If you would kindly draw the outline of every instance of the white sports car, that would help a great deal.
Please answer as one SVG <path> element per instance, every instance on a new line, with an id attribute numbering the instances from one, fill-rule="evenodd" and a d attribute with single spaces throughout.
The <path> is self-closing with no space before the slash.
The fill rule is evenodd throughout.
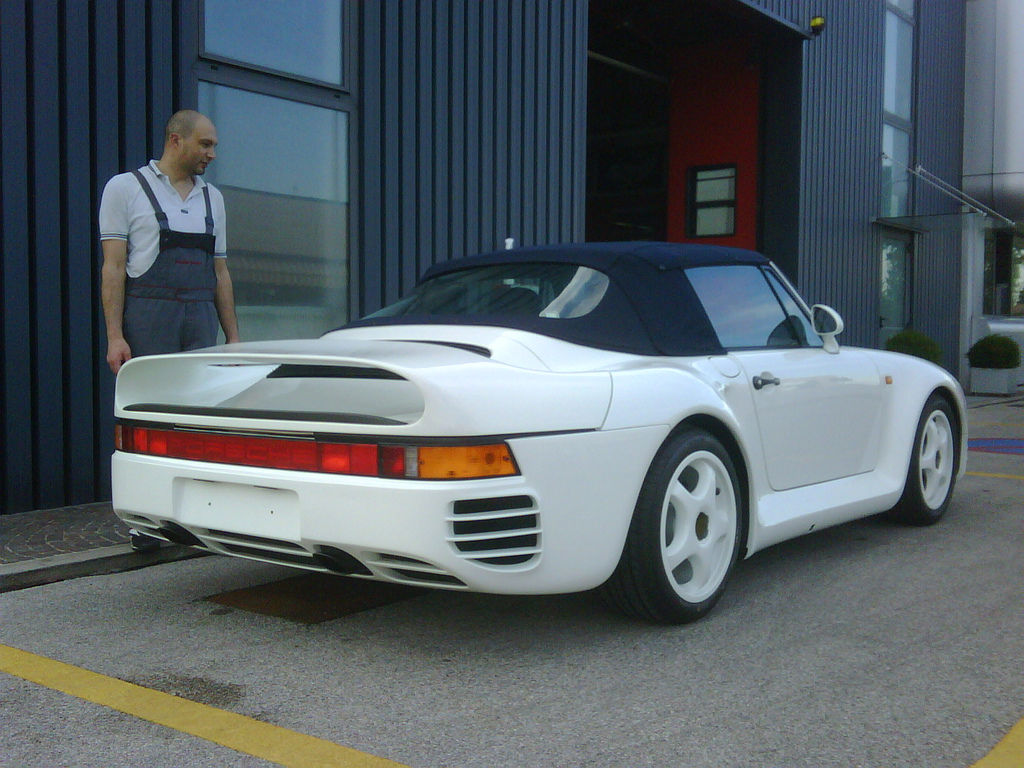
<path id="1" fill-rule="evenodd" d="M 909 524 L 928 524 L 939 520 L 963 471 L 966 422 L 962 389 L 945 370 L 919 359 L 887 352 L 838 346 L 841 317 L 827 306 L 808 308 L 768 259 L 750 251 L 717 247 L 652 243 L 612 243 L 517 249 L 435 265 L 406 299 L 315 340 L 247 343 L 131 360 L 119 373 L 116 389 L 117 444 L 113 460 L 113 500 L 116 513 L 132 527 L 165 539 L 225 554 L 322 571 L 438 588 L 528 595 L 598 589 L 612 605 L 639 617 L 672 624 L 704 615 L 720 597 L 737 559 L 789 538 L 885 510 Z"/>

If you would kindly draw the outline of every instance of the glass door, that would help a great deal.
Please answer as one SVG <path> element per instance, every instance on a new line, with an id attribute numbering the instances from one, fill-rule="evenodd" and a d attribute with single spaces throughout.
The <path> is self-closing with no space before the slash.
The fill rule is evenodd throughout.
<path id="1" fill-rule="evenodd" d="M 909 326 L 911 321 L 913 234 L 890 231 L 883 234 L 881 250 L 880 299 L 879 303 L 880 323 L 879 343 L 882 347 L 891 336 Z"/>

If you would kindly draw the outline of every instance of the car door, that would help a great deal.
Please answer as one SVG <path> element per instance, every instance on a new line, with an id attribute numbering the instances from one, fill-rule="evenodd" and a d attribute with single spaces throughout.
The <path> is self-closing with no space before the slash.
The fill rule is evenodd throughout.
<path id="1" fill-rule="evenodd" d="M 805 312 L 772 270 L 752 265 L 729 265 L 692 268 L 686 272 L 725 348 L 742 369 L 753 403 L 770 486 L 779 491 L 871 471 L 877 462 L 881 429 L 882 380 L 875 365 L 858 349 L 841 349 L 836 353 L 825 352 L 820 338 L 814 333 Z"/>

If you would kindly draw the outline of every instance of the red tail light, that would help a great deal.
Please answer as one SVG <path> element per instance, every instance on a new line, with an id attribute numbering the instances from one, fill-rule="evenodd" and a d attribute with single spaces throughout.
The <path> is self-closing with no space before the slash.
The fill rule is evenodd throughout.
<path id="1" fill-rule="evenodd" d="M 484 445 L 424 446 L 338 442 L 321 440 L 215 433 L 148 427 L 122 423 L 115 426 L 115 446 L 118 451 L 164 457 L 236 465 L 337 474 L 392 478 L 455 479 L 496 477 L 518 474 L 517 469 L 508 446 L 503 443 Z"/>

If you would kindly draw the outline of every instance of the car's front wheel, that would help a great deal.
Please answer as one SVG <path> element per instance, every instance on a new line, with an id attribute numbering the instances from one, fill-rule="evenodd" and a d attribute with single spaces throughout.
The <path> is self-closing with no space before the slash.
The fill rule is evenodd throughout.
<path id="1" fill-rule="evenodd" d="M 730 456 L 718 439 L 701 429 L 688 429 L 674 436 L 659 452 L 649 470 L 637 502 L 624 550 L 616 570 L 600 590 L 607 601 L 630 615 L 663 623 L 683 623 L 703 617 L 720 598 L 740 551 L 742 500 L 736 471 Z"/>
<path id="2" fill-rule="evenodd" d="M 914 525 L 929 525 L 938 521 L 946 511 L 952 494 L 959 465 L 959 435 L 951 408 L 947 400 L 934 393 L 925 404 L 917 427 L 910 465 L 902 497 L 890 513 L 898 521 Z"/>

